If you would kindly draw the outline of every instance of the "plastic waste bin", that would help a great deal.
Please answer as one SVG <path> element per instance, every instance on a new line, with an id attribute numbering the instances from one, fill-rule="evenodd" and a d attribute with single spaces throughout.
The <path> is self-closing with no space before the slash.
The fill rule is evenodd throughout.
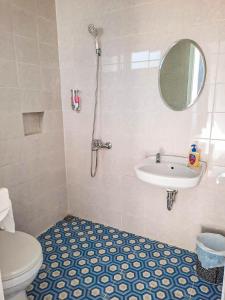
<path id="1" fill-rule="evenodd" d="M 196 269 L 198 275 L 203 279 L 211 283 L 219 284 L 223 282 L 223 277 L 225 262 L 225 237 L 219 234 L 209 233 L 202 233 L 198 235 L 197 240 L 196 251 L 198 258 Z"/>

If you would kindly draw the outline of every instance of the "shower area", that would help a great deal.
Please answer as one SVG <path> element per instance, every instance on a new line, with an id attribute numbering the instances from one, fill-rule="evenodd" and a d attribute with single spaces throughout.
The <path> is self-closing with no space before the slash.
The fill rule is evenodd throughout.
<path id="1" fill-rule="evenodd" d="M 102 49 L 100 47 L 100 36 L 99 38 L 100 33 L 99 31 L 94 24 L 89 24 L 88 26 L 88 30 L 90 34 L 94 37 L 95 42 L 96 60 L 96 82 L 94 98 L 94 113 L 92 130 L 91 147 L 91 162 L 90 171 L 91 177 L 95 177 L 97 173 L 98 165 L 98 153 L 100 149 L 111 149 L 113 145 L 109 142 L 104 143 L 101 139 L 97 139 L 95 138 L 96 128 L 96 122 L 98 105 L 99 91 L 99 80 L 100 62 L 100 58 L 102 53 Z"/>
<path id="2" fill-rule="evenodd" d="M 84 22 L 82 16 L 82 12 L 73 20 L 73 24 L 68 26 L 64 23 L 69 21 L 76 9 L 76 4 L 71 1 L 69 6 L 63 9 L 67 16 L 61 15 L 60 0 L 56 7 L 58 27 L 59 58 L 61 78 L 61 90 L 63 117 L 66 168 L 67 176 L 67 200 L 70 214 L 87 219 L 104 223 L 111 225 L 121 224 L 121 209 L 114 203 L 120 199 L 113 199 L 114 190 L 120 193 L 121 187 L 121 175 L 115 176 L 115 168 L 121 173 L 121 167 L 120 162 L 125 165 L 125 159 L 121 152 L 121 145 L 122 141 L 117 141 L 117 134 L 114 130 L 121 130 L 118 118 L 120 113 L 120 103 L 116 104 L 117 100 L 114 95 L 114 92 L 117 88 L 111 79 L 112 74 L 108 67 L 111 68 L 111 64 L 108 65 L 111 44 L 107 42 L 109 32 L 105 31 L 104 24 L 95 18 L 86 17 Z M 81 109 L 79 113 L 71 109 L 70 93 L 71 89 L 78 89 L 80 93 Z M 115 159 L 114 153 L 118 153 L 122 157 Z M 114 106 L 113 112 L 108 108 Z M 121 131 L 121 137 L 125 134 Z M 80 30 L 76 30 L 79 26 Z"/>

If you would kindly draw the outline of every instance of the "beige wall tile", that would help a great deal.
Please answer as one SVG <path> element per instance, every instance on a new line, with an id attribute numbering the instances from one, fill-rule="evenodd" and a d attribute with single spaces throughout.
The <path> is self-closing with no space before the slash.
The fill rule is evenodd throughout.
<path id="1" fill-rule="evenodd" d="M 0 31 L 0 58 L 2 59 L 15 60 L 15 58 L 13 42 L 12 34 L 10 33 L 1 33 Z"/>
<path id="2" fill-rule="evenodd" d="M 59 70 L 58 68 L 42 67 L 41 68 L 41 73 L 42 89 L 45 91 L 49 91 L 51 92 L 58 91 L 60 86 L 60 81 Z"/>
<path id="3" fill-rule="evenodd" d="M 11 13 L 10 6 L 9 2 L 8 2 L 4 0 L 0 0 L 0 31 L 7 32 L 12 32 L 12 18 Z"/>
<path id="4" fill-rule="evenodd" d="M 25 169 L 23 164 L 21 163 L 14 163 L 16 164 L 11 164 L 4 166 L 1 168 L 0 181 L 0 185 L 9 189 L 9 192 L 11 187 L 27 182 L 29 180 L 29 176 Z"/>
<path id="5" fill-rule="evenodd" d="M 13 28 L 14 32 L 15 33 L 26 37 L 30 37 L 32 38 L 36 37 L 37 32 L 37 28 L 36 19 L 33 15 L 15 7 L 12 7 Z"/>
<path id="6" fill-rule="evenodd" d="M 44 108 L 42 103 L 40 99 L 40 93 L 38 90 L 34 91 L 25 89 L 27 90 L 23 90 L 22 94 L 21 109 L 22 112 L 39 112 L 44 111 Z"/>
<path id="7" fill-rule="evenodd" d="M 21 92 L 19 89 L 15 88 L 16 89 L 8 88 L 0 88 L 0 111 L 2 112 L 9 113 L 20 112 L 21 110 Z"/>
<path id="8" fill-rule="evenodd" d="M 22 97 L 21 104 L 21 111 L 24 112 L 28 112 L 35 111 L 33 112 L 48 111 L 60 111 L 61 109 L 61 102 L 59 93 L 56 92 L 31 90 L 26 89 L 21 92 L 21 99 Z"/>
<path id="9" fill-rule="evenodd" d="M 39 40 L 40 42 L 55 45 L 53 46 L 57 46 L 57 34 L 56 23 L 52 21 L 50 21 L 44 18 L 39 17 L 38 20 L 38 24 Z"/>
<path id="10" fill-rule="evenodd" d="M 48 67 L 59 67 L 58 54 L 58 48 L 54 46 L 51 46 L 47 44 L 44 44 L 40 43 L 40 59 L 41 65 Z"/>
<path id="11" fill-rule="evenodd" d="M 17 87 L 18 85 L 17 74 L 17 70 L 15 61 L 3 60 L 0 57 L 0 87 Z"/>
<path id="12" fill-rule="evenodd" d="M 58 91 L 56 90 L 52 92 L 44 91 L 40 93 L 40 101 L 45 109 L 46 110 L 57 110 L 61 111 L 62 110 L 61 103 L 61 99 Z"/>
<path id="13" fill-rule="evenodd" d="M 21 9 L 22 10 L 26 11 L 30 13 L 35 14 L 37 13 L 37 1 L 35 0 L 10 0 L 11 4 L 16 7 Z"/>
<path id="14" fill-rule="evenodd" d="M 55 20 L 56 16 L 55 5 L 55 0 L 37 0 L 38 10 L 38 12 L 39 16 L 47 18 L 47 19 L 51 19 Z"/>
<path id="15" fill-rule="evenodd" d="M 47 133 L 48 132 L 55 131 L 59 131 L 63 126 L 62 119 L 62 115 L 61 111 L 46 111 L 44 118 L 43 125 L 43 132 Z"/>
<path id="16" fill-rule="evenodd" d="M 61 130 L 59 131 L 55 131 L 43 132 L 43 134 L 38 137 L 40 137 L 39 144 L 38 148 L 41 153 L 49 153 L 55 150 L 57 144 L 57 148 L 63 149 L 64 147 L 64 146 L 61 142 L 63 138 L 63 131 Z"/>
<path id="17" fill-rule="evenodd" d="M 44 231 L 59 220 L 63 218 L 66 214 L 66 208 L 64 200 L 66 196 L 66 193 L 65 186 L 61 186 L 59 187 L 54 187 L 54 189 L 50 189 L 47 194 L 40 195 L 36 198 L 34 202 L 38 203 L 36 205 L 32 203 L 31 209 L 36 209 L 36 213 L 38 214 L 39 218 L 33 219 L 32 224 L 27 230 L 31 233 L 36 234 L 36 235 Z"/>
<path id="18" fill-rule="evenodd" d="M 21 158 L 21 139 L 17 138 L 19 139 L 14 139 L 0 140 L 0 168 L 2 167 L 10 164 L 14 164 L 19 162 Z"/>
<path id="19" fill-rule="evenodd" d="M 18 74 L 19 84 L 21 88 L 25 88 L 40 89 L 41 87 L 41 82 L 40 67 L 35 65 L 23 64 L 20 63 L 18 66 Z"/>
<path id="20" fill-rule="evenodd" d="M 1 115 L 0 122 L 0 140 L 4 140 L 9 139 L 21 137 L 23 136 L 22 119 L 22 117 L 20 113 L 13 113 L 7 112 L 9 113 L 1 112 L 0 117 Z"/>
<path id="21" fill-rule="evenodd" d="M 34 36 L 34 39 L 26 38 L 19 36 L 15 36 L 14 40 L 15 42 L 15 48 L 17 61 L 20 62 L 34 64 L 38 64 L 39 62 L 38 46 L 36 38 L 36 36 Z"/>

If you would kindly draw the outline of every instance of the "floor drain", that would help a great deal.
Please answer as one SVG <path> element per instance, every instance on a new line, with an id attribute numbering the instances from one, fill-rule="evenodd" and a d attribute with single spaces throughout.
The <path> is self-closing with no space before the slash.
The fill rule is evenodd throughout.
<path id="1" fill-rule="evenodd" d="M 64 220 L 68 222 L 72 222 L 70 221 L 74 220 L 75 217 L 71 215 L 66 215 L 68 216 L 64 217 Z"/>

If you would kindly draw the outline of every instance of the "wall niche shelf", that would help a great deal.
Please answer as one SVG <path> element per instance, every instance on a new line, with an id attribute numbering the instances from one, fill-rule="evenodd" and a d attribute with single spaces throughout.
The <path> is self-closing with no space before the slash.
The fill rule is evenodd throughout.
<path id="1" fill-rule="evenodd" d="M 22 114 L 23 118 L 24 134 L 26 136 L 31 135 L 38 134 L 42 132 L 42 127 L 44 112 L 30 112 L 28 113 L 24 113 Z"/>

